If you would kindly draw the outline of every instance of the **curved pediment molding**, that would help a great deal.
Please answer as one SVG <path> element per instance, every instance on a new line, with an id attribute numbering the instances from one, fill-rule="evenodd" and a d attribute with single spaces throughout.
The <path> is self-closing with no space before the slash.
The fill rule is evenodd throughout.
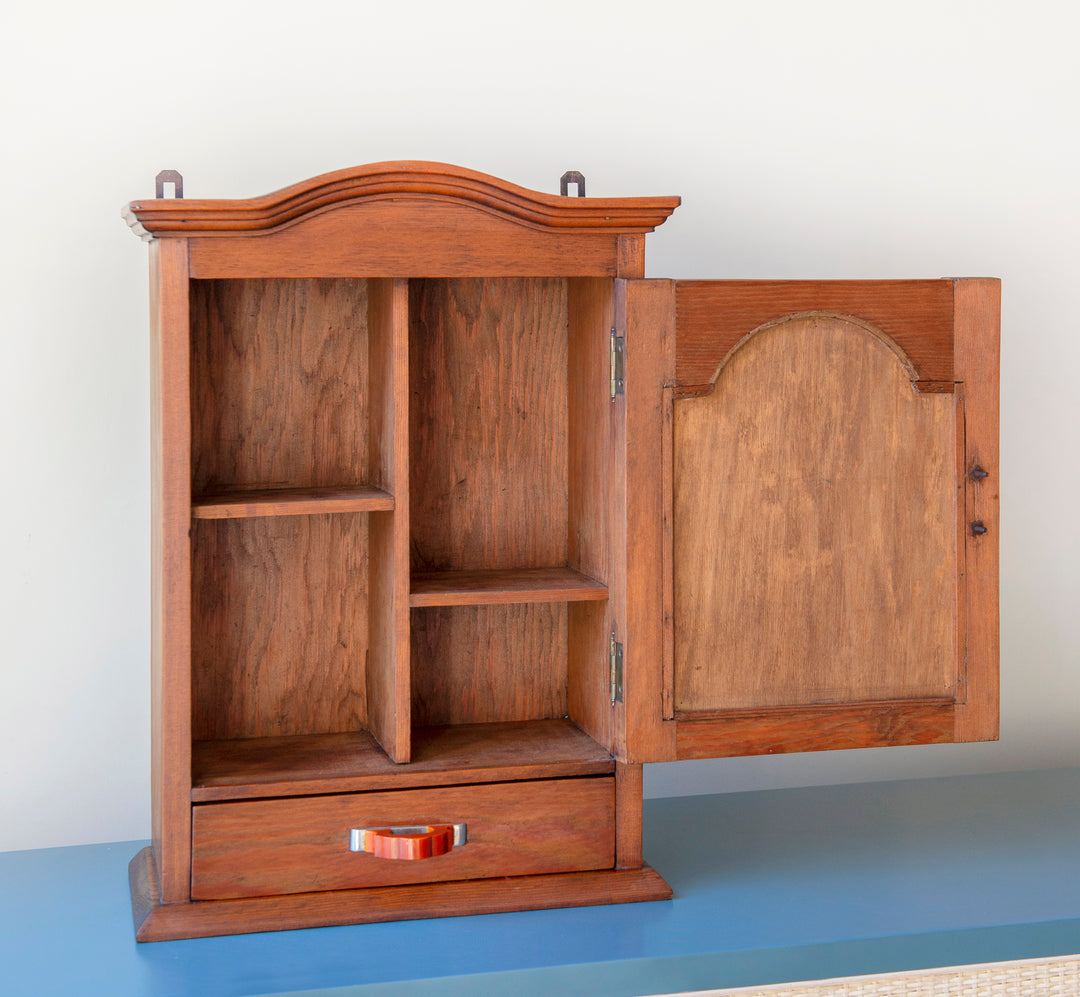
<path id="1" fill-rule="evenodd" d="M 647 233 L 664 221 L 681 201 L 678 197 L 615 198 L 570 197 L 537 192 L 479 172 L 445 164 L 416 161 L 396 161 L 355 167 L 315 177 L 263 196 L 247 199 L 147 199 L 133 202 L 123 210 L 126 221 L 142 238 L 256 235 L 274 231 L 319 214 L 346 206 L 389 200 L 448 202 L 470 207 L 531 228 L 564 232 L 575 230 L 598 233 Z"/>
<path id="2" fill-rule="evenodd" d="M 919 393 L 952 392 L 954 379 L 954 281 L 947 279 L 930 280 L 706 281 L 678 281 L 675 288 L 678 335 L 676 354 L 676 395 L 686 397 L 711 393 L 718 374 L 734 351 L 757 331 L 795 316 L 817 313 L 842 317 L 879 337 L 893 351 Z"/>
<path id="3" fill-rule="evenodd" d="M 791 325 L 797 328 L 807 320 L 821 319 L 831 324 L 837 329 L 846 329 L 856 334 L 861 331 L 890 351 L 903 371 L 902 376 L 917 387 L 919 376 L 914 364 L 900 345 L 881 330 L 872 324 L 852 315 L 823 310 L 792 313 L 773 319 L 760 325 L 734 344 L 724 356 L 710 379 L 710 385 L 714 385 L 740 349 L 744 348 L 752 339 L 765 331 Z"/>

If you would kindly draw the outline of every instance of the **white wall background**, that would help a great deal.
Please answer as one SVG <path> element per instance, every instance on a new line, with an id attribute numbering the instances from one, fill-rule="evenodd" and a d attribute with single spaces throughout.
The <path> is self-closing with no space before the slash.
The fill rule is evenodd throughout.
<path id="1" fill-rule="evenodd" d="M 472 167 L 539 190 L 553 190 L 565 169 L 583 170 L 593 195 L 682 194 L 683 206 L 649 241 L 648 274 L 686 277 L 1001 276 L 1004 281 L 1002 493 L 1002 740 L 995 744 L 890 749 L 653 766 L 647 770 L 647 794 L 661 795 L 1080 764 L 1080 586 L 1078 580 L 1080 425 L 1080 127 L 1080 7 L 1072 2 L 690 0 L 545 3 L 490 0 L 181 2 L 3 0 L 0 10 L 3 237 L 0 241 L 0 538 L 0 850 L 147 837 L 148 833 L 149 453 L 146 249 L 118 218 L 122 202 L 151 195 L 157 170 L 180 168 L 190 196 L 247 197 L 343 166 L 396 158 L 434 159 Z"/>

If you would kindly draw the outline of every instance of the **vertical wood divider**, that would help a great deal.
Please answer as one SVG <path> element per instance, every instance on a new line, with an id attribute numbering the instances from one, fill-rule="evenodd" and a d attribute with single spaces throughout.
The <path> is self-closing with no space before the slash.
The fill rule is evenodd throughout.
<path id="1" fill-rule="evenodd" d="M 151 476 L 152 480 L 151 583 L 152 630 L 151 647 L 152 831 L 161 903 L 168 904 L 190 900 L 191 796 L 191 518 L 190 333 L 188 239 L 164 239 L 151 242 Z"/>
<path id="2" fill-rule="evenodd" d="M 954 737 L 955 741 L 992 740 L 999 736 L 999 626 L 998 622 L 999 524 L 999 464 L 998 460 L 1000 281 L 996 279 L 960 279 L 954 283 L 955 379 L 963 383 L 966 467 L 963 476 L 965 567 L 967 669 L 964 703 L 958 704 Z M 972 478 L 970 472 L 977 466 L 988 472 L 984 478 Z M 972 534 L 972 523 L 981 523 L 986 533 Z"/>
<path id="3" fill-rule="evenodd" d="M 369 279 L 369 318 L 371 442 L 370 475 L 379 486 L 394 496 L 395 506 L 393 513 L 370 513 L 369 548 L 369 656 L 367 672 L 368 719 L 370 731 L 394 762 L 406 762 L 410 760 L 411 716 L 409 629 L 408 286 L 407 279 Z"/>

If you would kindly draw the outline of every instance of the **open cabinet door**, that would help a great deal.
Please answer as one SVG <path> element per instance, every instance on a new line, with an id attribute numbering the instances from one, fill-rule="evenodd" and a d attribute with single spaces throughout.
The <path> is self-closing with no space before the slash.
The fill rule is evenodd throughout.
<path id="1" fill-rule="evenodd" d="M 998 730 L 997 551 L 997 448 L 999 286 L 996 280 L 925 281 L 626 281 L 617 289 L 617 331 L 625 337 L 625 425 L 627 452 L 627 637 L 624 705 L 627 755 L 639 761 L 990 739 Z M 644 487 L 632 464 L 650 457 L 664 468 L 657 487 Z"/>

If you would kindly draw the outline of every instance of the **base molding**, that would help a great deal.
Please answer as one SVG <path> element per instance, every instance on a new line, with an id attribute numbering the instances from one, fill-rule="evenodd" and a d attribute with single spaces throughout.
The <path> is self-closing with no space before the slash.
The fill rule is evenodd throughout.
<path id="1" fill-rule="evenodd" d="M 662 900 L 672 899 L 672 890 L 654 869 L 609 870 L 357 889 L 253 898 L 161 904 L 152 852 L 147 846 L 130 861 L 129 875 L 136 940 L 142 942 L 365 923 Z"/>

